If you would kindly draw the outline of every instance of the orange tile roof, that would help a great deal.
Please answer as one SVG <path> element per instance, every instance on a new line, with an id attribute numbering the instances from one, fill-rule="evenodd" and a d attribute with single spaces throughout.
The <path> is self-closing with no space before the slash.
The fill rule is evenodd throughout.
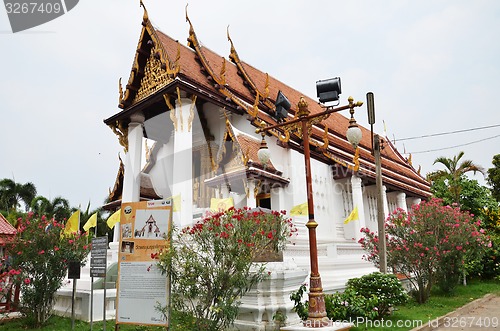
<path id="1" fill-rule="evenodd" d="M 1 214 L 0 215 L 0 235 L 14 235 L 18 232 L 17 231 L 14 226 L 11 225 L 5 217 Z"/>

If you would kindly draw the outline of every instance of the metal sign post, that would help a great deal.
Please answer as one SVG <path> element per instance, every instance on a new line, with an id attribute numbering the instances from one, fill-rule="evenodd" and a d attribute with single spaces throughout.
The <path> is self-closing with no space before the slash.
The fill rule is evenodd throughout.
<path id="1" fill-rule="evenodd" d="M 72 330 L 74 330 L 75 312 L 74 306 L 75 302 L 75 298 L 77 279 L 80 279 L 80 272 L 81 266 L 79 261 L 70 261 L 68 267 L 68 279 L 72 279 L 73 280 L 72 301 L 71 312 L 71 316 Z"/>
<path id="2" fill-rule="evenodd" d="M 103 236 L 105 237 L 92 238 L 91 258 L 90 267 L 90 274 L 92 282 L 91 293 L 91 329 L 92 331 L 93 311 L 93 277 L 103 277 L 104 300 L 103 301 L 103 330 L 106 331 L 106 280 L 107 258 L 107 252 L 108 240 L 107 236 Z"/>

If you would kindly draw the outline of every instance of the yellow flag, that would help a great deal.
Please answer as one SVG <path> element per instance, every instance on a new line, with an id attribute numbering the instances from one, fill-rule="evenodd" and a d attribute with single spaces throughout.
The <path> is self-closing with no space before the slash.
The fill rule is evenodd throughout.
<path id="1" fill-rule="evenodd" d="M 77 211 L 73 213 L 67 221 L 66 224 L 63 234 L 69 234 L 74 233 L 79 231 L 80 214 L 80 210 L 77 210 Z"/>
<path id="2" fill-rule="evenodd" d="M 359 218 L 358 209 L 357 205 L 352 211 L 348 217 L 344 220 L 344 224 L 347 224 L 352 221 L 360 219 Z"/>
<path id="3" fill-rule="evenodd" d="M 97 223 L 97 212 L 90 217 L 84 225 L 83 228 L 87 233 L 89 229 L 93 227 L 96 227 Z"/>
<path id="4" fill-rule="evenodd" d="M 119 209 L 111 215 L 107 220 L 107 223 L 108 227 L 112 229 L 115 225 L 117 223 L 120 221 L 121 209 Z"/>
<path id="5" fill-rule="evenodd" d="M 290 215 L 292 216 L 295 216 L 308 215 L 308 206 L 307 202 L 294 206 L 290 211 Z"/>
<path id="6" fill-rule="evenodd" d="M 229 198 L 222 199 L 212 198 L 211 201 L 210 206 L 210 210 L 215 212 L 228 210 L 230 208 L 234 206 L 233 198 L 231 197 Z"/>
<path id="7" fill-rule="evenodd" d="M 175 212 L 181 211 L 181 198 L 180 194 L 179 194 L 169 198 L 172 199 L 172 211 Z"/>

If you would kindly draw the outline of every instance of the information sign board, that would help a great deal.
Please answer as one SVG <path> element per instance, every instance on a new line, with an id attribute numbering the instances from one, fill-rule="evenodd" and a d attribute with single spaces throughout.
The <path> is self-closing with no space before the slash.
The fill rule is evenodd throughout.
<path id="1" fill-rule="evenodd" d="M 107 247 L 108 243 L 107 241 L 107 237 L 100 237 L 96 238 L 92 238 L 92 243 L 90 265 L 90 273 L 91 277 L 106 277 L 107 261 Z"/>
<path id="2" fill-rule="evenodd" d="M 157 261 L 154 257 L 162 250 L 166 249 L 168 243 L 165 237 L 170 233 L 172 218 L 172 199 L 153 201 L 145 201 L 130 203 L 122 203 L 121 209 L 122 213 L 120 219 L 120 240 L 119 253 L 116 324 L 134 324 L 145 325 L 168 326 L 168 322 L 165 316 L 157 309 L 158 305 L 165 307 L 168 301 L 168 279 L 157 266 Z"/>

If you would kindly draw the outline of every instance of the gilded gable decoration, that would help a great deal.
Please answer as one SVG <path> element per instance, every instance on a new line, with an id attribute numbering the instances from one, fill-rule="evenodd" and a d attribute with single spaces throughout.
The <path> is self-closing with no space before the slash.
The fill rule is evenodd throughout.
<path id="1" fill-rule="evenodd" d="M 148 96 L 153 95 L 157 91 L 164 87 L 174 80 L 171 78 L 167 71 L 162 69 L 162 64 L 160 60 L 159 52 L 159 43 L 153 43 L 154 45 L 151 49 L 150 54 L 145 66 L 144 71 L 144 76 L 140 82 L 140 86 L 132 103 L 134 104 Z"/>
<path id="2" fill-rule="evenodd" d="M 147 11 L 141 0 L 140 4 L 144 10 L 141 35 L 137 48 L 129 79 L 124 92 L 120 81 L 119 91 L 120 95 L 119 108 L 125 108 L 136 103 L 153 94 L 173 81 L 180 70 L 180 45 L 178 45 L 177 55 L 175 60 L 171 61 L 161 42 L 158 37 L 156 32 L 149 19 Z"/>

